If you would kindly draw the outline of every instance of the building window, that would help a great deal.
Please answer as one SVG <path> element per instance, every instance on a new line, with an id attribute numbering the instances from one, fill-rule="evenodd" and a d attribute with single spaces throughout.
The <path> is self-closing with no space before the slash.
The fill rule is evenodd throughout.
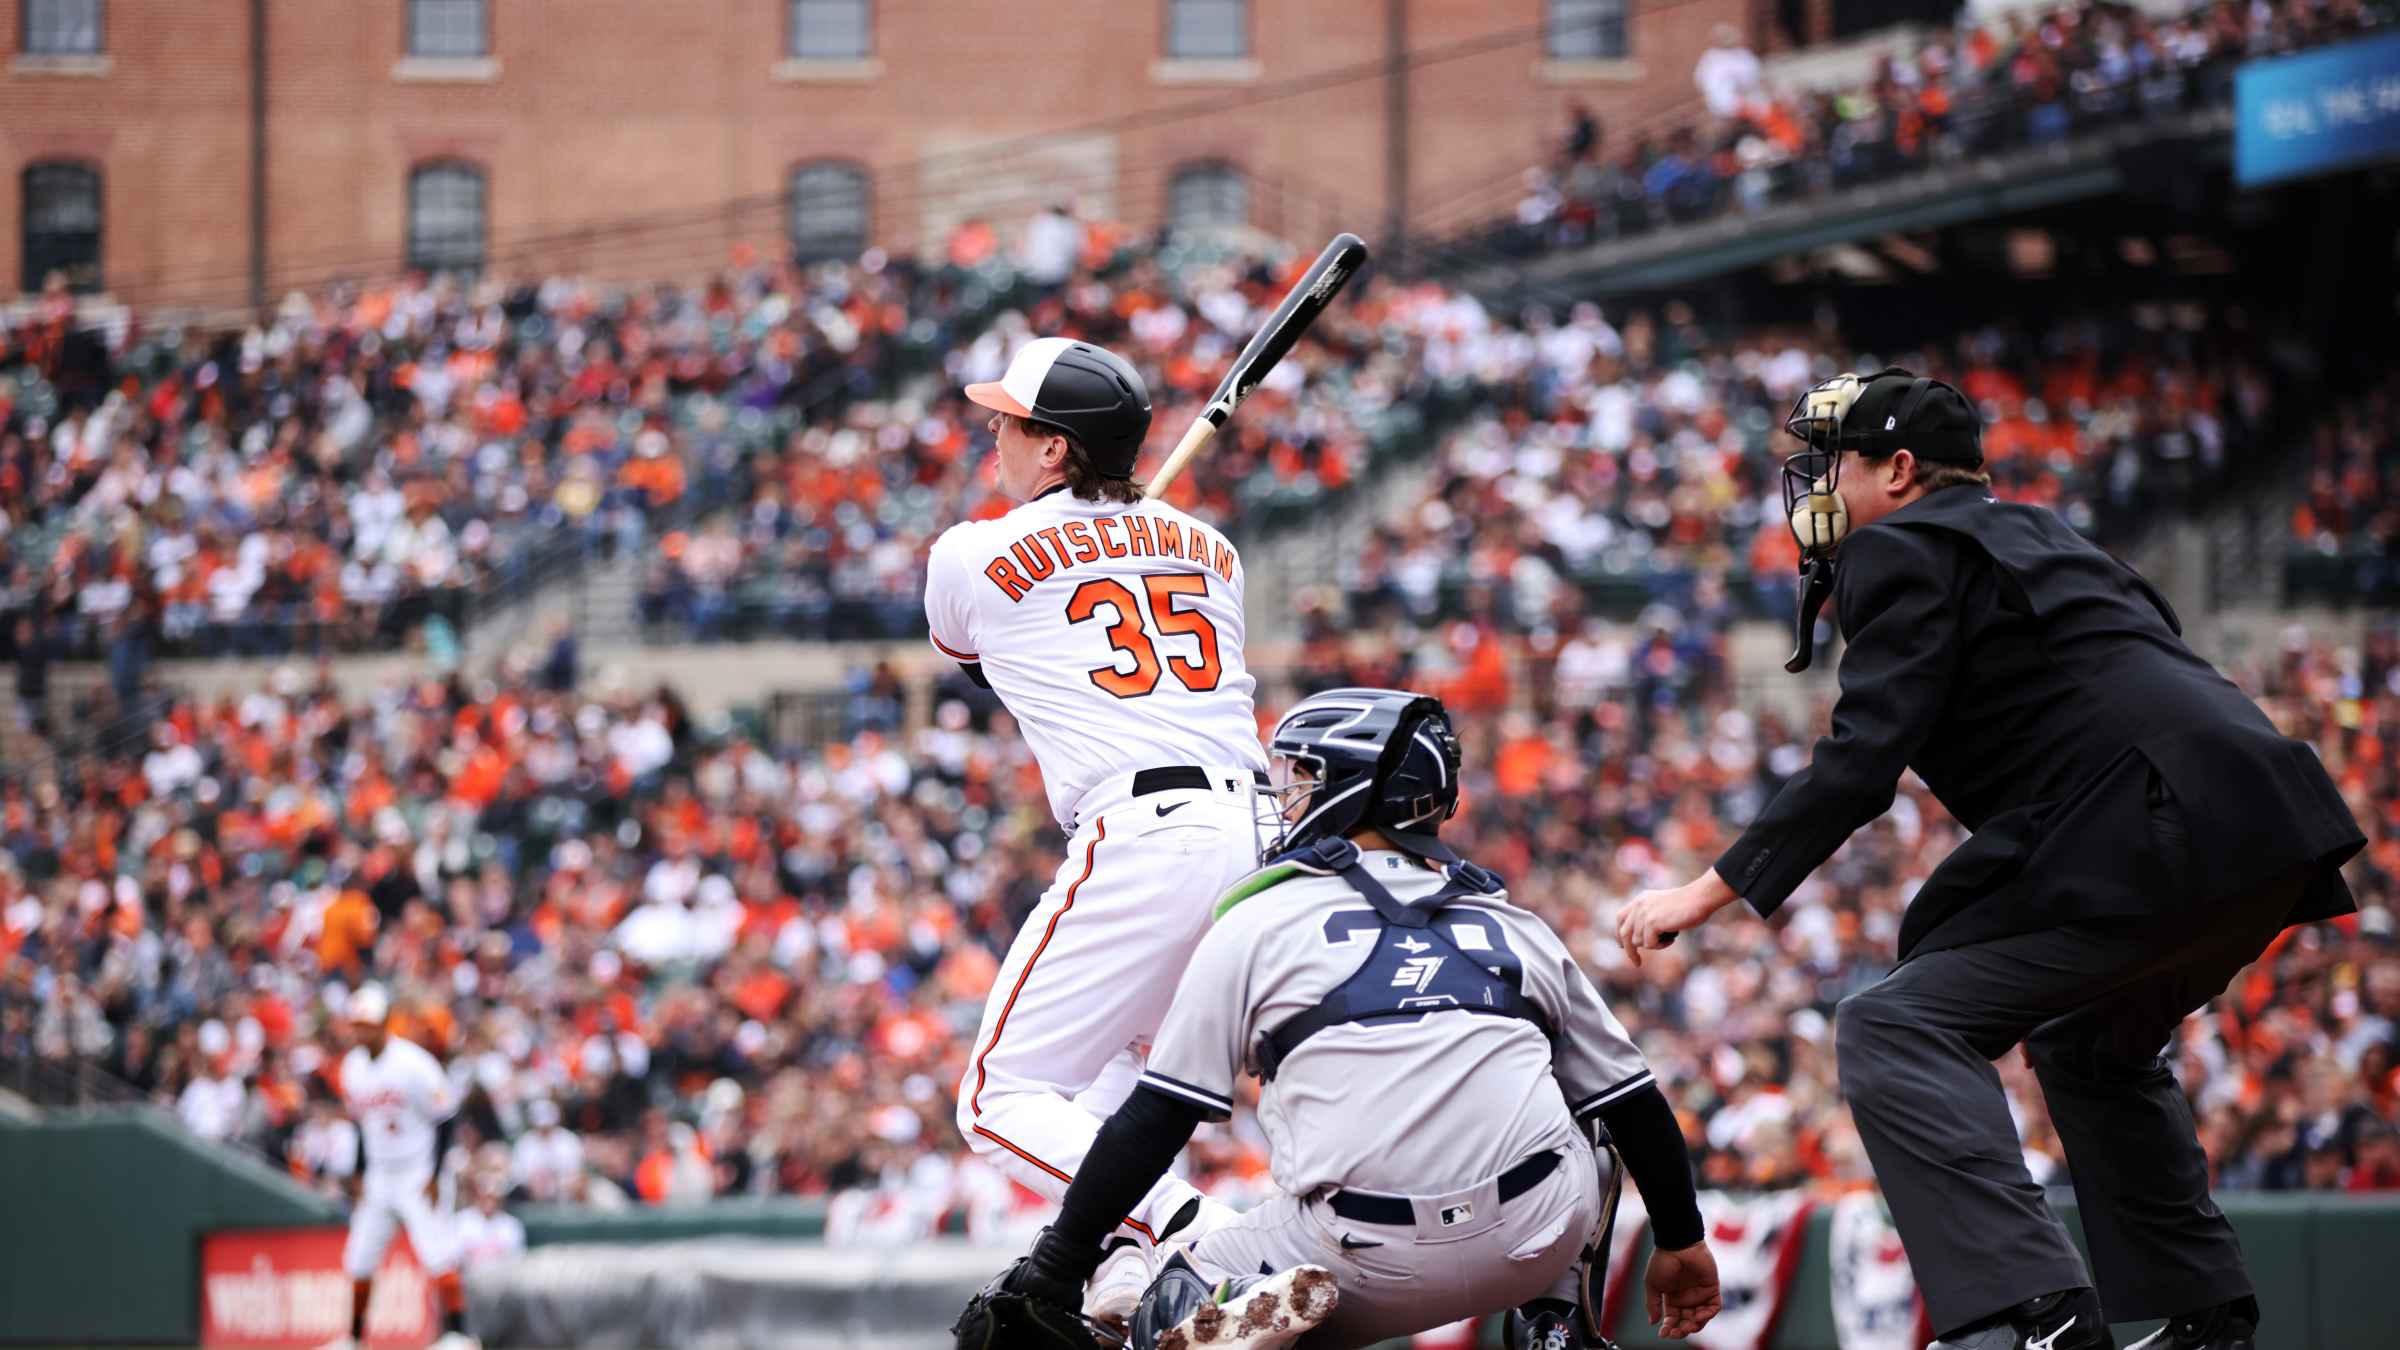
<path id="1" fill-rule="evenodd" d="M 1225 164 L 1213 163 L 1185 167 L 1175 173 L 1169 187 L 1168 221 L 1178 231 L 1205 231 L 1246 225 L 1250 219 L 1247 182 L 1238 170 Z"/>
<path id="2" fill-rule="evenodd" d="M 865 170 L 846 162 L 822 161 L 800 166 L 792 171 L 789 183 L 789 230 L 794 259 L 801 262 L 850 261 L 865 250 L 868 232 L 868 182 Z"/>
<path id="3" fill-rule="evenodd" d="M 27 55 L 50 56 L 90 56 L 102 53 L 103 21 L 102 0 L 24 0 L 21 51 Z"/>
<path id="4" fill-rule="evenodd" d="M 101 175 L 94 167 L 75 163 L 36 163 L 23 170 L 22 182 L 21 290 L 31 294 L 40 291 L 53 271 L 63 272 L 72 290 L 93 291 L 101 288 L 101 239 L 103 221 Z"/>
<path id="5" fill-rule="evenodd" d="M 487 243 L 487 193 L 485 172 L 473 165 L 441 162 L 413 170 L 409 182 L 407 260 L 409 267 L 431 271 L 476 272 L 484 266 Z"/>
<path id="6" fill-rule="evenodd" d="M 1556 60 L 1587 61 L 1623 59 L 1627 54 L 1625 0 L 1547 0 L 1547 55 Z"/>
<path id="7" fill-rule="evenodd" d="M 1166 57 L 1179 60 L 1240 60 L 1250 56 L 1248 0 L 1166 0 Z"/>
<path id="8" fill-rule="evenodd" d="M 408 56 L 437 59 L 474 59 L 489 56 L 488 16 L 486 0 L 408 0 Z"/>
<path id="9" fill-rule="evenodd" d="M 871 54 L 871 27 L 870 0 L 789 0 L 788 57 L 797 60 L 847 61 L 867 59 Z"/>

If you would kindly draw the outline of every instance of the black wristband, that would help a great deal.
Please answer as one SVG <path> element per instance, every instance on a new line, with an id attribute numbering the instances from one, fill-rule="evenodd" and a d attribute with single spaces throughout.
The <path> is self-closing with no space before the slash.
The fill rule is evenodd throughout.
<path id="1" fill-rule="evenodd" d="M 1648 1209 L 1654 1240 L 1661 1250 L 1680 1250 L 1701 1241 L 1706 1233 L 1698 1208 L 1691 1161 L 1679 1124 L 1665 1096 L 1653 1083 L 1598 1110 Z"/>

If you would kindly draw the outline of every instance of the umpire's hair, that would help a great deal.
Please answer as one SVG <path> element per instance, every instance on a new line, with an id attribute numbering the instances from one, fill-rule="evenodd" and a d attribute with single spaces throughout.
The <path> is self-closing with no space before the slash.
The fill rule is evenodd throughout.
<path id="1" fill-rule="evenodd" d="M 1916 458 L 1915 481 L 1927 492 L 1963 485 L 1990 486 L 1991 478 L 1990 473 L 1979 465 L 1970 465 L 1948 461 L 1939 461 Z M 1865 456 L 1871 462 L 1881 462 L 1891 457 L 1886 455 L 1881 457 Z"/>
<path id="2" fill-rule="evenodd" d="M 1067 449 L 1063 470 L 1069 491 L 1075 498 L 1129 504 L 1143 499 L 1144 485 L 1130 476 L 1118 477 L 1102 474 L 1094 464 L 1088 451 L 1074 434 L 1055 424 L 1028 418 L 1022 420 L 1027 431 L 1040 436 L 1056 435 L 1065 439 Z"/>

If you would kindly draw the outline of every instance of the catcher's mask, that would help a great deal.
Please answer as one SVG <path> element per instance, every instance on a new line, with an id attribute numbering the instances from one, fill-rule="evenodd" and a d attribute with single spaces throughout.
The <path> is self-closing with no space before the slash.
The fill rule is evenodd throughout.
<path id="1" fill-rule="evenodd" d="M 1309 696 L 1285 714 L 1268 739 L 1276 836 L 1267 850 L 1268 856 L 1363 829 L 1376 829 L 1405 851 L 1438 863 L 1456 863 L 1458 857 L 1436 837 L 1439 827 L 1458 810 L 1461 750 L 1440 700 L 1400 689 L 1340 688 Z"/>
<path id="2" fill-rule="evenodd" d="M 1846 372 L 1804 391 L 1788 416 L 1784 428 L 1805 447 L 1783 461 L 1782 487 L 1788 522 L 1800 549 L 1803 584 L 1796 616 L 1795 648 L 1785 667 L 1795 673 L 1807 669 L 1813 658 L 1813 632 L 1817 615 L 1832 591 L 1835 551 L 1849 529 L 1849 515 L 1838 486 L 1846 452 L 1879 461 L 1905 448 L 1919 461 L 1980 465 L 1980 423 L 1965 397 L 1947 383 L 1894 367 L 1863 376 Z"/>

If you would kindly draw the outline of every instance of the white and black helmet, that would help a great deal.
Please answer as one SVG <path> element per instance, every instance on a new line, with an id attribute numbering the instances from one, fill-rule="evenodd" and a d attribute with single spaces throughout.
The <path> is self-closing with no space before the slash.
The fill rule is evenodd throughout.
<path id="1" fill-rule="evenodd" d="M 1031 340 L 1017 352 L 1001 380 L 968 384 L 964 394 L 978 405 L 1062 429 L 1081 444 L 1099 474 L 1129 479 L 1152 420 L 1152 404 L 1139 372 L 1125 359 L 1101 347 L 1059 336 Z"/>
<path id="2" fill-rule="evenodd" d="M 1309 696 L 1283 715 L 1268 740 L 1268 750 L 1278 766 L 1275 788 L 1287 805 L 1295 795 L 1305 803 L 1280 840 L 1279 852 L 1371 827 L 1403 849 L 1436 862 L 1456 863 L 1456 855 L 1438 840 L 1437 831 L 1458 810 L 1461 749 L 1440 700 L 1410 691 L 1370 688 L 1339 688 Z"/>

